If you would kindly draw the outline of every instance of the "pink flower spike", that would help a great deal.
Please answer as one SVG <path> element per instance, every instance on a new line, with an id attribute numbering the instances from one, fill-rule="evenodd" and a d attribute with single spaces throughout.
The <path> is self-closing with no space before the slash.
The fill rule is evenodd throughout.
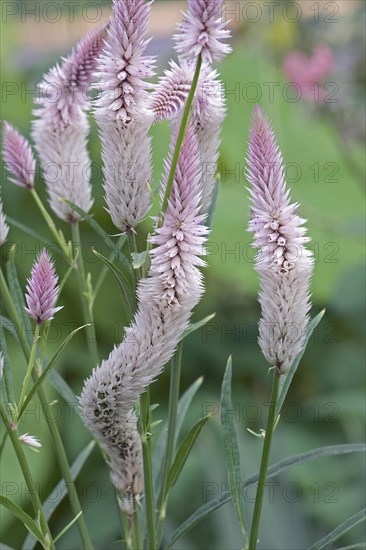
<path id="1" fill-rule="evenodd" d="M 183 22 L 178 25 L 179 33 L 174 37 L 176 42 L 175 48 L 183 59 L 193 59 L 197 57 L 201 54 L 203 61 L 211 62 L 221 60 L 224 56 L 231 52 L 231 47 L 222 41 L 230 39 L 230 31 L 226 28 L 226 22 L 223 18 L 223 4 L 222 0 L 188 0 L 188 11 Z"/>
<path id="2" fill-rule="evenodd" d="M 4 122 L 3 131 L 3 157 L 6 168 L 13 177 L 9 179 L 13 183 L 18 186 L 30 189 L 34 187 L 35 172 L 36 162 L 29 142 L 20 134 L 18 130 L 6 122 Z"/>
<path id="3" fill-rule="evenodd" d="M 24 444 L 28 446 L 33 448 L 34 450 L 42 447 L 41 443 L 40 443 L 39 439 L 27 433 L 23 434 L 24 435 L 19 436 L 19 440 Z"/>
<path id="4" fill-rule="evenodd" d="M 256 106 L 254 112 L 249 144 L 247 178 L 251 185 L 250 190 L 252 204 L 249 230 L 255 234 L 253 246 L 259 250 L 255 260 L 255 266 L 260 278 L 260 287 L 259 300 L 261 307 L 261 318 L 259 324 L 259 343 L 266 360 L 276 368 L 279 374 L 285 374 L 290 368 L 298 354 L 304 349 L 307 325 L 309 321 L 310 299 L 309 291 L 314 263 L 312 252 L 304 246 L 310 240 L 306 235 L 305 221 L 297 213 L 299 205 L 292 203 L 286 186 L 282 156 L 277 144 L 274 132 L 260 107 Z"/>
<path id="5" fill-rule="evenodd" d="M 42 249 L 40 254 L 33 266 L 31 276 L 28 280 L 26 299 L 28 308 L 25 308 L 30 317 L 34 319 L 38 324 L 53 319 L 54 314 L 63 307 L 54 307 L 56 302 L 58 291 L 58 277 L 55 271 L 54 263 L 46 249 Z"/>

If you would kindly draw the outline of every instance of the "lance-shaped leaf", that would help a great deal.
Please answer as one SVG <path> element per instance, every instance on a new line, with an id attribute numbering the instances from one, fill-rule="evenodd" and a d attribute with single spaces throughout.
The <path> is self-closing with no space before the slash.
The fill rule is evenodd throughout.
<path id="1" fill-rule="evenodd" d="M 244 498 L 242 488 L 243 484 L 241 474 L 240 456 L 234 419 L 233 414 L 233 407 L 231 395 L 232 367 L 232 359 L 230 355 L 227 365 L 222 384 L 221 401 L 221 422 L 223 430 L 225 451 L 228 469 L 228 483 L 230 491 L 234 497 L 233 502 L 235 510 L 243 536 L 245 548 L 247 544 L 247 536 L 245 520 Z"/>
<path id="2" fill-rule="evenodd" d="M 39 541 L 44 548 L 47 548 L 44 542 L 44 538 L 41 531 L 40 531 L 31 517 L 27 514 L 17 505 L 2 495 L 0 495 L 0 504 L 6 508 L 15 516 L 20 520 L 29 532 L 33 534 L 35 538 Z"/>
<path id="3" fill-rule="evenodd" d="M 329 545 L 337 540 L 353 527 L 366 520 L 366 508 L 352 516 L 324 537 L 309 548 L 309 550 L 322 550 L 329 547 Z"/>
<path id="4" fill-rule="evenodd" d="M 298 455 L 287 458 L 271 466 L 268 470 L 267 479 L 271 478 L 282 472 L 299 465 L 321 458 L 357 452 L 366 452 L 366 444 L 347 444 L 345 445 L 338 445 L 321 447 Z M 213 512 L 231 500 L 232 496 L 230 491 L 226 491 L 216 498 L 206 503 L 197 510 L 185 521 L 180 525 L 172 535 L 165 549 L 171 549 L 173 544 Z M 243 483 L 243 490 L 253 484 L 257 483 L 259 475 L 256 474 L 245 479 Z"/>
<path id="5" fill-rule="evenodd" d="M 211 321 L 211 320 L 215 318 L 216 314 L 217 313 L 212 313 L 214 314 L 211 314 L 199 321 L 191 324 L 188 326 L 183 335 L 183 339 L 187 337 L 190 334 L 201 328 Z"/>

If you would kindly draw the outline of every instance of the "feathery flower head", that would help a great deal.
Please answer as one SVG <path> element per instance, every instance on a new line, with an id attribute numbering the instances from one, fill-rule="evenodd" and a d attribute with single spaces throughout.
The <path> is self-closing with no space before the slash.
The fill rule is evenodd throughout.
<path id="1" fill-rule="evenodd" d="M 201 274 L 194 267 L 206 265 L 201 257 L 204 253 L 204 242 L 208 231 L 203 224 L 205 216 L 199 215 L 201 200 L 200 180 L 201 170 L 197 139 L 191 126 L 187 130 L 181 150 L 178 164 L 162 227 L 156 229 L 156 234 L 151 238 L 151 242 L 157 246 L 151 252 L 152 258 L 151 273 L 162 284 L 163 293 L 159 285 L 155 293 L 156 298 L 169 305 L 174 304 L 179 305 L 190 299 L 189 295 L 192 285 L 200 288 L 200 282 L 196 283 L 191 279 Z M 166 175 L 169 173 L 176 140 L 176 136 L 173 137 L 169 158 L 166 164 Z"/>
<path id="2" fill-rule="evenodd" d="M 108 37 L 105 42 L 105 46 L 99 60 L 96 75 L 100 92 L 96 105 L 95 113 L 98 120 L 102 119 L 127 123 L 136 117 L 145 117 L 149 114 L 146 109 L 141 113 L 143 103 L 146 98 L 146 84 L 143 80 L 150 77 L 154 74 L 154 61 L 152 57 L 143 55 L 149 40 L 145 39 L 150 15 L 150 4 L 142 0 L 113 0 L 113 15 L 108 30 Z"/>
<path id="3" fill-rule="evenodd" d="M 30 189 L 34 187 L 35 172 L 36 162 L 29 142 L 20 134 L 18 130 L 6 122 L 4 122 L 3 131 L 3 158 L 6 168 L 13 177 L 9 178 L 11 182 L 18 186 Z"/>
<path id="4" fill-rule="evenodd" d="M 28 280 L 26 298 L 27 306 L 26 310 L 29 316 L 35 320 L 38 324 L 53 319 L 54 314 L 63 307 L 55 307 L 58 291 L 58 277 L 55 271 L 54 263 L 46 249 L 42 250 L 34 264 L 32 269 L 31 276 Z"/>
<path id="5" fill-rule="evenodd" d="M 19 440 L 24 444 L 28 446 L 32 447 L 36 449 L 41 448 L 42 445 L 41 444 L 39 440 L 39 439 L 34 436 L 30 435 L 27 433 L 24 434 L 20 436 L 19 435 Z"/>
<path id="6" fill-rule="evenodd" d="M 79 123 L 83 112 L 89 109 L 88 89 L 92 80 L 98 57 L 104 45 L 105 29 L 98 29 L 91 32 L 77 44 L 68 57 L 62 59 L 62 63 L 55 66 L 44 76 L 44 80 L 38 85 L 39 95 L 35 101 L 39 108 L 35 111 L 35 115 L 42 119 L 43 123 L 55 129 L 63 129 L 70 125 L 75 125 Z"/>
<path id="7" fill-rule="evenodd" d="M 284 177 L 284 166 L 274 133 L 261 109 L 257 106 L 254 113 L 249 145 L 247 178 L 251 185 L 250 189 L 252 206 L 249 230 L 254 233 L 254 246 L 259 249 L 256 259 L 256 269 L 260 276 L 260 290 L 259 299 L 262 314 L 259 324 L 259 343 L 263 353 L 269 363 L 277 368 L 278 374 L 286 374 L 296 357 L 304 348 L 310 308 L 309 289 L 314 263 L 312 253 L 303 246 L 311 239 L 305 236 L 304 220 L 297 214 L 299 204 L 291 204 Z"/>
<path id="8" fill-rule="evenodd" d="M 175 48 L 182 58 L 187 59 L 193 59 L 197 57 L 201 54 L 203 61 L 211 62 L 220 60 L 231 51 L 231 47 L 223 42 L 230 37 L 230 31 L 226 28 L 226 22 L 223 18 L 223 4 L 222 0 L 188 0 L 188 11 L 183 22 L 178 25 L 179 33 L 174 36 L 176 43 Z"/>
<path id="9" fill-rule="evenodd" d="M 52 209 L 62 220 L 72 223 L 79 220 L 80 216 L 70 207 L 58 199 L 66 198 L 88 213 L 93 203 L 90 182 L 90 160 L 87 148 L 87 139 L 89 131 L 89 125 L 86 112 L 89 107 L 87 88 L 91 81 L 97 58 L 102 47 L 105 30 L 94 31 L 81 41 L 61 65 L 54 68 L 44 77 L 44 81 L 40 84 L 41 96 L 35 100 L 38 107 L 34 112 L 37 118 L 33 123 L 33 136 L 40 159 Z"/>
<path id="10" fill-rule="evenodd" d="M 133 407 L 138 398 L 157 377 L 173 355 L 182 336 L 189 323 L 193 308 L 199 300 L 203 291 L 202 276 L 197 267 L 203 263 L 201 259 L 207 230 L 203 225 L 204 218 L 198 214 L 200 208 L 199 167 L 199 156 L 197 144 L 192 129 L 189 130 L 182 148 L 172 192 L 162 226 L 151 240 L 158 247 L 150 252 L 152 260 L 148 278 L 141 281 L 138 288 L 139 307 L 130 327 L 126 329 L 124 339 L 120 345 L 115 347 L 110 354 L 85 382 L 80 399 L 80 409 L 82 418 L 108 455 L 112 481 L 121 494 L 119 501 L 121 508 L 129 513 L 133 510 L 132 503 L 138 499 L 143 490 L 143 475 L 141 445 Z"/>
<path id="11" fill-rule="evenodd" d="M 278 147 L 274 133 L 260 106 L 255 106 L 249 144 L 247 177 L 251 185 L 250 189 L 252 206 L 249 228 L 255 235 L 254 246 L 260 250 L 258 265 L 264 268 L 269 267 L 275 271 L 285 273 L 294 268 L 296 264 L 301 258 L 305 260 L 311 258 L 311 254 L 303 245 L 311 240 L 306 235 L 305 221 L 297 213 L 299 203 L 291 203 L 289 192 L 286 188 L 282 155 Z"/>
<path id="12" fill-rule="evenodd" d="M 6 222 L 6 218 L 4 213 L 3 210 L 3 204 L 1 198 L 0 200 L 0 246 L 2 246 L 6 240 L 9 230 L 9 228 Z"/>

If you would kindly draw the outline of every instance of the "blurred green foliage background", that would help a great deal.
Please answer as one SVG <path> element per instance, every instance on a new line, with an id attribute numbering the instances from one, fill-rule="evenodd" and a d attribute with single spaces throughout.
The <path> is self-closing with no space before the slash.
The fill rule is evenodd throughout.
<path id="1" fill-rule="evenodd" d="M 185 431 L 208 409 L 215 413 L 203 432 L 170 501 L 168 531 L 172 530 L 208 498 L 227 488 L 218 406 L 222 376 L 228 355 L 233 354 L 234 370 L 233 397 L 245 476 L 258 471 L 262 443 L 247 432 L 247 427 L 257 431 L 265 425 L 269 392 L 268 368 L 256 343 L 259 310 L 256 298 L 259 283 L 253 268 L 253 252 L 246 228 L 250 211 L 243 173 L 250 118 L 255 102 L 261 103 L 274 125 L 285 160 L 293 198 L 301 204 L 301 213 L 307 220 L 317 262 L 313 283 L 313 314 L 326 307 L 326 315 L 308 347 L 289 394 L 288 401 L 274 439 L 272 461 L 322 445 L 363 441 L 365 414 L 364 321 L 364 188 L 365 184 L 364 125 L 364 1 L 330 2 L 338 9 L 331 19 L 324 2 L 317 2 L 319 14 L 309 10 L 309 2 L 299 2 L 301 18 L 289 10 L 285 18 L 283 8 L 296 2 L 281 2 L 271 23 L 267 3 L 253 2 L 261 11 L 243 11 L 249 2 L 231 2 L 234 52 L 219 66 L 228 102 L 219 169 L 221 182 L 217 208 L 210 237 L 205 295 L 195 315 L 195 320 L 216 311 L 216 317 L 205 328 L 191 335 L 184 346 L 182 390 L 203 374 L 204 381 L 186 420 Z M 362 507 L 366 491 L 361 479 L 364 463 L 359 456 L 349 455 L 315 462 L 279 477 L 268 489 L 261 530 L 261 549 L 302 550 Z M 61 0 L 62 18 L 51 24 L 52 12 L 36 21 L 33 15 L 22 16 L 24 5 L 29 9 L 35 2 L 2 2 L 1 64 L 2 76 L 1 119 L 14 123 L 28 138 L 35 85 L 45 70 L 69 51 L 71 44 L 93 25 L 83 18 L 82 6 L 89 2 L 75 2 L 75 19 L 71 21 Z M 327 80 L 337 85 L 335 104 L 290 101 L 284 92 L 287 82 L 281 68 L 284 57 L 297 48 L 309 54 L 318 43 L 327 43 L 334 53 L 334 67 Z M 120 535 L 115 497 L 102 456 L 95 450 L 77 481 L 83 505 L 98 550 L 113 548 Z M 240 535 L 230 503 L 176 544 L 176 548 L 240 549 Z M 43 441 L 40 454 L 27 452 L 44 499 L 60 476 L 48 432 L 36 401 L 24 417 L 21 430 L 35 435 Z M 114 343 L 121 340 L 123 325 L 129 321 L 121 310 L 117 285 L 109 274 L 95 305 L 101 358 L 107 356 Z M 27 191 L 10 185 L 2 168 L 2 193 L 5 210 L 10 219 L 17 219 L 52 240 Z M 72 410 L 48 385 L 49 397 L 56 399 L 60 428 L 71 462 L 91 437 Z M 90 372 L 85 339 L 78 334 L 56 367 L 78 396 L 84 379 Z M 172 54 L 170 36 L 178 2 L 160 1 L 152 7 L 165 15 L 153 18 L 155 41 L 150 48 L 160 56 L 159 75 Z M 64 308 L 57 318 L 57 329 L 51 330 L 50 355 L 70 329 L 70 322 L 82 324 L 75 276 L 70 277 L 61 300 Z M 104 208 L 99 141 L 94 122 L 89 143 L 93 161 L 94 217 L 111 235 L 116 232 Z M 11 446 L 7 445 L 1 465 L 2 492 L 28 509 L 24 486 Z M 23 286 L 40 243 L 12 225 L 9 240 L 17 243 L 17 265 Z M 169 142 L 169 126 L 161 124 L 154 127 L 154 186 L 158 185 Z M 25 534 L 18 521 L 1 509 L 2 541 L 19 549 Z M 152 388 L 153 402 L 161 403 L 153 418 L 165 418 L 169 379 L 168 369 Z M 19 389 L 26 365 L 15 340 L 8 338 L 14 376 Z M 51 526 L 57 533 L 71 518 L 66 498 L 54 515 Z M 108 250 L 84 222 L 82 229 L 83 242 L 106 254 Z M 76 526 L 59 542 L 59 548 L 74 550 L 81 547 Z M 350 531 L 334 548 L 362 541 L 362 526 Z M 102 266 L 88 250 L 85 261 L 94 281 Z M 138 239 L 141 250 L 152 223 L 148 219 L 140 229 Z M 105 19 L 110 2 L 99 2 Z M 67 268 L 60 258 L 56 268 L 61 275 Z M 47 200 L 42 181 L 37 181 L 38 192 Z M 4 5 L 17 7 L 14 15 L 4 11 Z M 274 97 L 270 99 L 268 83 L 275 83 Z M 246 495 L 249 515 L 254 495 Z M 60 221 L 64 235 L 70 235 L 68 226 Z M 2 262 L 7 249 L 3 247 Z"/>

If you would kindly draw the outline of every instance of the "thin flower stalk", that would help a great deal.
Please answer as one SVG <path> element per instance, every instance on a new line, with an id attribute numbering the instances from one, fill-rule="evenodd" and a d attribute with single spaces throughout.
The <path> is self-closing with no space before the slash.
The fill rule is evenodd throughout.
<path id="1" fill-rule="evenodd" d="M 248 162 L 247 176 L 250 183 L 250 192 L 252 205 L 249 229 L 254 235 L 253 246 L 259 250 L 255 262 L 255 268 L 259 274 L 261 287 L 259 298 L 262 314 L 259 326 L 259 343 L 266 360 L 283 375 L 288 371 L 294 360 L 304 347 L 310 307 L 309 290 L 314 263 L 312 252 L 304 246 L 310 239 L 306 235 L 305 220 L 298 215 L 299 204 L 291 202 L 289 191 L 286 187 L 283 160 L 277 144 L 274 133 L 260 107 L 258 105 L 254 111 L 247 162 Z"/>
<path id="2" fill-rule="evenodd" d="M 259 275 L 261 287 L 259 297 L 262 315 L 259 324 L 259 343 L 265 357 L 274 370 L 270 407 L 265 435 L 250 538 L 249 550 L 255 550 L 257 545 L 264 490 L 269 460 L 272 436 L 276 422 L 276 407 L 281 376 L 287 373 L 296 357 L 304 348 L 310 308 L 309 290 L 314 261 L 311 253 L 304 245 L 310 240 L 306 235 L 305 222 L 297 213 L 299 205 L 291 203 L 290 195 L 285 182 L 283 160 L 273 131 L 260 106 L 255 106 L 249 143 L 247 177 L 249 182 L 252 207 L 249 229 L 254 235 L 254 247 L 259 250 L 255 260 L 255 267 Z"/>
<path id="3" fill-rule="evenodd" d="M 152 170 L 151 157 L 151 139 L 148 133 L 153 119 L 147 108 L 147 79 L 154 75 L 154 59 L 144 54 L 148 41 L 146 37 L 151 8 L 145 0 L 113 0 L 113 14 L 108 30 L 108 35 L 95 75 L 99 91 L 94 110 L 95 117 L 100 130 L 104 177 L 105 200 L 114 225 L 123 232 L 134 231 L 136 226 L 146 217 L 151 205 L 150 188 Z"/>
<path id="4" fill-rule="evenodd" d="M 192 310 L 199 300 L 203 291 L 201 274 L 198 267 L 205 265 L 201 257 L 208 229 L 204 225 L 204 217 L 199 214 L 201 192 L 199 186 L 200 177 L 198 147 L 194 133 L 191 128 L 187 134 L 182 149 L 171 195 L 162 226 L 157 228 L 151 240 L 155 247 L 151 252 L 151 265 L 149 276 L 140 282 L 138 288 L 139 307 L 132 324 L 126 331 L 124 340 L 94 372 L 85 382 L 80 399 L 81 413 L 84 421 L 107 453 L 113 482 L 121 494 L 120 507 L 129 514 L 133 512 L 132 506 L 143 490 L 141 443 L 136 427 L 136 417 L 133 411 L 134 404 L 161 372 L 164 366 L 174 353 L 191 316 Z M 169 161 L 166 166 L 169 174 L 175 143 L 173 142 Z"/>

